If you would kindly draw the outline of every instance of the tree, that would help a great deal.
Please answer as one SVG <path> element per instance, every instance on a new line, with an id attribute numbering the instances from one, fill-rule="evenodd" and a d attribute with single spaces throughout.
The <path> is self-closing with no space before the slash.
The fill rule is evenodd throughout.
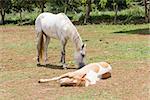
<path id="1" fill-rule="evenodd" d="M 45 12 L 44 11 L 45 5 L 46 4 L 48 0 L 35 0 L 35 5 L 39 8 L 41 9 L 41 13 Z"/>
<path id="2" fill-rule="evenodd" d="M 129 7 L 133 5 L 133 0 L 124 0 L 126 1 L 126 5 Z"/>
<path id="3" fill-rule="evenodd" d="M 148 4 L 150 6 L 150 2 L 147 1 L 149 0 L 144 0 L 145 12 L 145 22 L 148 22 L 146 23 L 150 22 L 150 7 L 148 7 Z"/>
<path id="4" fill-rule="evenodd" d="M 88 18 L 89 20 L 91 9 L 91 0 L 86 0 L 86 13 L 85 14 L 84 23 L 87 23 Z"/>
<path id="5" fill-rule="evenodd" d="M 33 9 L 33 2 L 35 1 L 29 0 L 12 0 L 13 8 L 14 11 L 19 12 L 20 16 L 20 24 L 22 24 L 22 12 L 26 10 L 28 11 L 32 11 Z"/>
<path id="6" fill-rule="evenodd" d="M 11 4 L 11 0 L 0 0 L 0 11 L 2 24 L 5 24 L 5 14 L 10 12 Z"/>
<path id="7" fill-rule="evenodd" d="M 126 4 L 129 6 L 133 6 L 137 5 L 140 6 L 144 6 L 145 10 L 145 22 L 148 22 L 146 23 L 150 22 L 150 1 L 148 0 L 126 0 Z"/>
<path id="8" fill-rule="evenodd" d="M 117 20 L 118 12 L 118 0 L 113 0 L 113 7 L 115 14 L 114 20 L 114 24 L 116 24 Z"/>
<path id="9" fill-rule="evenodd" d="M 56 13 L 63 12 L 67 14 L 68 11 L 69 13 L 69 11 L 74 13 L 74 12 L 78 11 L 78 7 L 80 7 L 80 3 L 81 5 L 80 0 L 54 0 L 52 1 L 48 1 L 49 5 L 47 6 L 49 6 L 49 10 L 54 13 Z"/>
<path id="10" fill-rule="evenodd" d="M 114 20 L 114 24 L 118 23 L 117 22 L 118 11 L 126 7 L 126 3 L 125 2 L 127 1 L 123 0 L 109 0 L 107 1 L 107 5 L 111 10 L 112 8 L 115 13 Z"/>
<path id="11" fill-rule="evenodd" d="M 100 0 L 99 4 L 100 4 L 102 9 L 105 9 L 107 2 L 107 0 Z"/>

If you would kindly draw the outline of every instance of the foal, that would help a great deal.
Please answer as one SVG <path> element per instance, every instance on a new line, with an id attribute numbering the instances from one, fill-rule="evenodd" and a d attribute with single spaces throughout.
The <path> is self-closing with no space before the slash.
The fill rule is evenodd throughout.
<path id="1" fill-rule="evenodd" d="M 82 68 L 73 72 L 69 72 L 58 77 L 56 77 L 49 79 L 40 79 L 39 82 L 41 83 L 46 82 L 59 80 L 57 81 L 59 82 L 61 86 L 86 86 L 86 87 L 93 84 L 96 84 L 96 80 L 97 81 L 101 79 L 105 79 L 111 77 L 111 72 L 112 68 L 108 63 L 104 62 L 99 62 L 97 63 L 93 63 L 89 64 Z"/>

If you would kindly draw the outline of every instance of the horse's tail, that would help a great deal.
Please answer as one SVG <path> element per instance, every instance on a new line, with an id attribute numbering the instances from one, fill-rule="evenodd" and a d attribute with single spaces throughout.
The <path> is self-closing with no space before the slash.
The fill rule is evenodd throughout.
<path id="1" fill-rule="evenodd" d="M 42 59 L 43 54 L 44 50 L 43 51 L 44 45 L 44 37 L 43 36 L 44 32 L 42 31 L 42 27 L 41 22 L 42 14 L 41 14 L 36 18 L 35 23 L 35 28 L 37 39 L 37 46 L 39 59 Z"/>
<path id="2" fill-rule="evenodd" d="M 43 33 L 42 31 L 41 36 L 39 40 L 39 45 L 40 43 L 39 50 L 39 56 L 41 60 L 43 58 L 43 54 L 44 50 L 43 51 L 44 45 L 44 40 Z"/>
<path id="3" fill-rule="evenodd" d="M 44 41 L 43 32 L 39 32 L 41 33 L 38 33 L 37 38 L 37 54 L 39 61 L 41 61 L 43 57 L 44 49 Z"/>

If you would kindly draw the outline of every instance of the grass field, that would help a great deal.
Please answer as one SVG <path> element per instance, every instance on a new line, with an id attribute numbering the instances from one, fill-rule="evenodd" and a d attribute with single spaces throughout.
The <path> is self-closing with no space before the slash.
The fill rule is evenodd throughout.
<path id="1" fill-rule="evenodd" d="M 36 52 L 34 26 L 16 26 L 12 25 L 0 26 L 0 100 L 146 100 L 150 99 L 150 65 L 150 32 L 149 28 L 150 24 L 142 24 L 140 25 L 96 25 L 76 26 L 83 40 L 87 45 L 87 49 L 86 62 L 89 63 L 101 61 L 106 61 L 111 64 L 113 69 L 112 73 L 112 77 L 106 80 L 102 80 L 95 85 L 87 87 L 61 87 L 55 82 L 41 84 L 37 83 L 40 78 L 49 78 L 55 76 L 57 76 L 70 71 L 76 70 L 77 66 L 75 66 L 73 58 L 74 50 L 70 41 L 66 49 L 67 62 L 69 66 L 69 70 L 63 70 L 59 67 L 60 53 L 60 45 L 58 40 L 52 40 L 49 46 L 48 52 L 49 60 L 50 65 L 46 67 L 37 67 L 35 57 L 36 59 Z"/>

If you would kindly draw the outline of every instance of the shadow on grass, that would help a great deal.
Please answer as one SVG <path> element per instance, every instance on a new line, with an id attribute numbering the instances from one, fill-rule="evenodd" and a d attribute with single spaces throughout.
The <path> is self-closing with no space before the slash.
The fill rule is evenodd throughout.
<path id="1" fill-rule="evenodd" d="M 64 69 L 62 65 L 55 65 L 51 64 L 47 64 L 45 65 L 37 65 L 38 67 L 42 67 L 54 69 Z M 78 69 L 76 68 L 68 68 L 67 66 L 67 69 Z"/>
<path id="2" fill-rule="evenodd" d="M 120 33 L 131 34 L 135 34 L 146 35 L 150 35 L 150 29 L 149 28 L 145 28 L 143 29 L 137 29 L 133 30 L 123 31 L 113 32 L 116 33 Z"/>

